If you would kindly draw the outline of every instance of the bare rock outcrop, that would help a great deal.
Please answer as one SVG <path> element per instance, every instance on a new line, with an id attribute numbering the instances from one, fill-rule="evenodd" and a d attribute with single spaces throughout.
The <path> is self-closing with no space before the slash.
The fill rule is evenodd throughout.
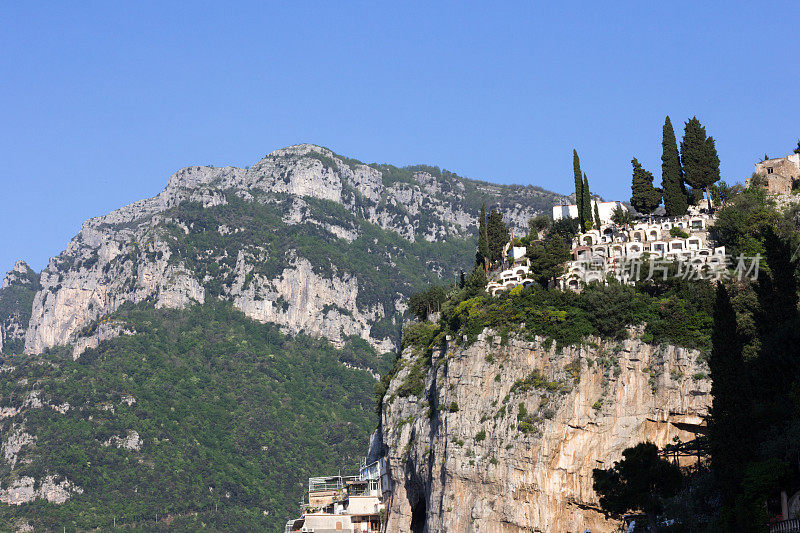
<path id="1" fill-rule="evenodd" d="M 434 351 L 420 397 L 400 394 L 413 378 L 418 357 L 411 348 L 403 352 L 403 367 L 392 381 L 384 400 L 381 424 L 383 448 L 388 457 L 395 490 L 389 503 L 388 532 L 397 533 L 425 525 L 430 532 L 552 532 L 615 531 L 618 526 L 603 515 L 592 487 L 592 468 L 609 468 L 625 448 L 647 440 L 662 448 L 676 437 L 687 442 L 704 423 L 711 399 L 707 371 L 697 352 L 672 346 L 652 346 L 635 339 L 616 342 L 593 339 L 582 345 L 558 349 L 542 339 L 529 342 L 513 338 L 505 344 L 485 331 L 474 345 Z"/>

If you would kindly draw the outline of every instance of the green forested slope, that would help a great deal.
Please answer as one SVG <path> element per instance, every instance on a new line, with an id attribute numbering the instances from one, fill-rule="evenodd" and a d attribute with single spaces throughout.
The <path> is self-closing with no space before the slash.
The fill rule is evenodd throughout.
<path id="1" fill-rule="evenodd" d="M 30 359 L 11 358 L 5 362 L 16 367 L 0 379 L 0 407 L 20 407 L 34 389 L 45 404 L 1 421 L 3 432 L 21 428 L 35 437 L 35 443 L 22 447 L 16 470 L 0 469 L 0 480 L 5 487 L 23 475 L 40 479 L 51 473 L 66 478 L 85 491 L 59 506 L 39 500 L 19 506 L 0 505 L 0 523 L 10 524 L 21 516 L 38 528 L 74 529 L 107 528 L 114 522 L 151 531 L 170 522 L 176 530 L 206 527 L 218 530 L 280 530 L 288 516 L 296 514 L 306 477 L 356 467 L 375 423 L 373 413 L 373 378 L 365 371 L 346 369 L 341 360 L 368 366 L 380 360 L 363 341 L 354 341 L 338 351 L 326 341 L 303 336 L 289 338 L 270 325 L 253 322 L 228 305 L 214 302 L 181 311 L 126 307 L 113 317 L 139 333 L 108 341 L 73 362 L 65 350 Z M 125 437 L 129 429 L 139 433 L 143 443 L 140 451 L 102 445 L 114 436 Z M 64 415 L 46 405 L 71 405 Z M 386 363 L 380 362 L 374 370 L 384 371 Z M 122 400 L 128 397 L 136 399 L 130 406 Z"/>

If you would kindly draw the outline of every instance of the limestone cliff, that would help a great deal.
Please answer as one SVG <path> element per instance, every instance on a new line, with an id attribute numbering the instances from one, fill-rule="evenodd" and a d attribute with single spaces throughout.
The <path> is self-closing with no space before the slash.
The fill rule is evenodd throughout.
<path id="1" fill-rule="evenodd" d="M 450 347 L 434 351 L 420 397 L 402 395 L 422 356 L 409 349 L 402 354 L 402 369 L 394 376 L 384 400 L 380 426 L 384 452 L 388 455 L 395 490 L 389 503 L 388 532 L 414 531 L 447 532 L 583 532 L 587 527 L 595 532 L 615 531 L 618 526 L 600 513 L 597 497 L 592 489 L 592 468 L 609 468 L 625 448 L 647 440 L 663 447 L 677 437 L 685 441 L 694 437 L 690 430 L 701 425 L 710 403 L 710 384 L 698 352 L 672 346 L 652 346 L 635 339 L 610 342 L 593 338 L 584 345 L 558 348 L 538 337 L 532 342 L 512 338 L 505 341 L 484 331 L 476 343 L 464 349 L 448 339 Z"/>
<path id="2" fill-rule="evenodd" d="M 477 211 L 481 201 L 499 207 L 508 223 L 519 231 L 526 226 L 528 218 L 558 202 L 562 197 L 534 187 L 504 186 L 464 179 L 434 167 L 399 169 L 385 165 L 366 165 L 311 144 L 276 150 L 250 168 L 188 167 L 173 174 L 162 193 L 85 222 L 64 252 L 51 260 L 41 275 L 41 288 L 33 301 L 30 321 L 14 331 L 25 333 L 25 353 L 37 353 L 60 344 L 95 345 L 99 339 L 79 340 L 98 331 L 97 325 L 126 302 L 148 302 L 158 307 L 179 308 L 214 297 L 228 300 L 252 318 L 281 324 L 289 332 L 306 331 L 342 343 L 348 336 L 359 336 L 383 351 L 396 343 L 400 315 L 410 292 L 439 275 L 448 275 L 470 258 Z M 451 242 L 451 248 L 432 249 L 429 243 Z"/>

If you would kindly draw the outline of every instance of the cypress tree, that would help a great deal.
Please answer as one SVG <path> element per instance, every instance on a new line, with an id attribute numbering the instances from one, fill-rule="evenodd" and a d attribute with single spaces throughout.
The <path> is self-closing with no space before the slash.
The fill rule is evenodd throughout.
<path id="1" fill-rule="evenodd" d="M 635 208 L 637 212 L 644 214 L 650 214 L 660 205 L 662 197 L 662 190 L 653 186 L 653 174 L 643 168 L 636 158 L 631 161 L 633 168 L 631 205 Z"/>
<path id="2" fill-rule="evenodd" d="M 573 165 L 575 185 L 575 200 L 578 213 L 577 217 L 583 227 L 584 216 L 582 199 L 583 197 L 583 182 L 579 159 L 577 152 L 574 148 L 573 151 Z"/>
<path id="3" fill-rule="evenodd" d="M 509 231 L 503 221 L 502 214 L 494 208 L 490 213 L 487 219 L 488 255 L 490 263 L 494 264 L 502 259 L 502 251 L 504 246 L 510 239 Z"/>
<path id="4" fill-rule="evenodd" d="M 719 161 L 713 137 L 706 136 L 706 131 L 697 118 L 693 116 L 685 125 L 684 135 L 681 144 L 681 159 L 685 175 L 685 181 L 698 192 L 704 190 L 709 200 L 709 210 L 711 209 L 710 196 L 708 188 L 714 183 L 720 179 L 719 166 Z"/>
<path id="5" fill-rule="evenodd" d="M 594 204 L 594 221 L 595 227 L 599 230 L 601 226 L 601 222 L 599 213 L 598 204 L 596 201 Z"/>
<path id="6" fill-rule="evenodd" d="M 665 209 L 668 216 L 681 216 L 687 213 L 688 204 L 685 189 L 682 184 L 683 174 L 675 134 L 669 116 L 667 116 L 662 131 L 662 186 Z"/>
<path id="7" fill-rule="evenodd" d="M 489 250 L 488 241 L 487 220 L 486 216 L 485 203 L 483 203 L 481 207 L 479 218 L 478 240 L 478 244 L 476 256 L 476 266 L 488 271 Z"/>
<path id="8" fill-rule="evenodd" d="M 583 228 L 583 231 L 587 231 L 593 228 L 591 197 L 588 181 L 586 174 L 583 174 L 582 196 L 581 200 L 583 216 L 581 220 Z"/>
<path id="9" fill-rule="evenodd" d="M 747 423 L 748 402 L 745 395 L 748 389 L 745 385 L 745 368 L 742 355 L 742 345 L 737 328 L 737 319 L 725 286 L 719 283 L 716 290 L 716 299 L 713 316 L 712 347 L 709 363 L 712 380 L 712 403 L 709 433 L 713 469 L 718 480 L 726 503 L 732 506 L 741 479 L 742 465 L 747 461 L 749 453 L 747 445 L 749 441 Z"/>

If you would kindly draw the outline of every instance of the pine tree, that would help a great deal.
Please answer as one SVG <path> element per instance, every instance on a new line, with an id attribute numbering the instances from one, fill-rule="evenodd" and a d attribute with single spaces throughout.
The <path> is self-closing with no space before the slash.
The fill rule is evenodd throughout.
<path id="1" fill-rule="evenodd" d="M 669 116 L 667 116 L 662 131 L 662 186 L 665 209 L 668 216 L 681 216 L 686 214 L 688 206 L 686 192 L 682 184 L 683 174 L 675 134 Z"/>
<path id="2" fill-rule="evenodd" d="M 724 284 L 717 285 L 712 336 L 712 351 L 709 359 L 712 381 L 712 396 L 711 421 L 709 425 L 709 435 L 713 468 L 722 490 L 724 499 L 728 505 L 733 505 L 741 478 L 742 466 L 748 458 L 749 452 L 747 448 L 747 422 L 748 403 L 745 396 L 748 390 L 743 382 L 746 378 L 742 352 L 742 345 L 737 328 L 737 318 Z"/>
<path id="3" fill-rule="evenodd" d="M 586 174 L 583 174 L 582 197 L 581 199 L 583 218 L 581 219 L 582 223 L 582 231 L 586 231 L 591 230 L 593 226 L 593 222 L 591 200 L 591 195 Z"/>
<path id="4" fill-rule="evenodd" d="M 705 191 L 709 199 L 709 211 L 711 208 L 709 187 L 720 179 L 719 166 L 719 161 L 713 137 L 706 136 L 706 131 L 697 118 L 693 117 L 685 125 L 684 135 L 681 144 L 681 159 L 685 175 L 685 181 L 696 191 Z"/>
<path id="5" fill-rule="evenodd" d="M 583 225 L 584 216 L 582 199 L 583 197 L 583 182 L 579 158 L 576 150 L 574 148 L 573 153 L 573 165 L 575 185 L 575 198 L 578 214 L 577 218 Z"/>
<path id="6" fill-rule="evenodd" d="M 662 190 L 653 186 L 653 174 L 643 168 L 635 157 L 631 162 L 633 167 L 632 190 L 631 205 L 635 208 L 637 212 L 644 214 L 650 214 L 660 205 L 662 197 Z"/>
<path id="7" fill-rule="evenodd" d="M 481 207 L 479 218 L 478 240 L 478 244 L 476 256 L 476 266 L 488 271 L 489 252 L 488 241 L 487 220 L 486 216 L 485 203 L 483 203 Z"/>

